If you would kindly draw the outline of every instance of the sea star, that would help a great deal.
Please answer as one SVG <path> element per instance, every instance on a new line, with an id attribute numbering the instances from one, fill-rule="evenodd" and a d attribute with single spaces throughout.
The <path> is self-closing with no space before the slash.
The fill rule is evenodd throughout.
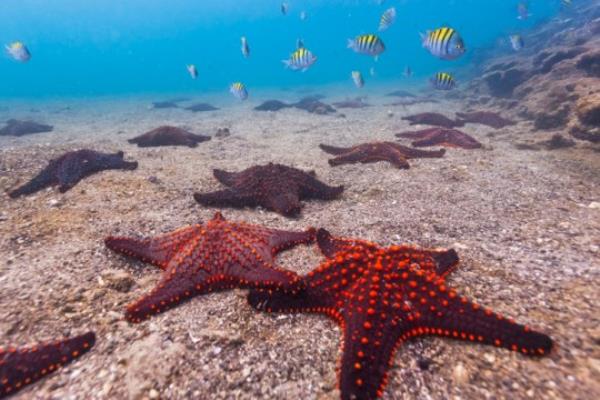
<path id="1" fill-rule="evenodd" d="M 230 188 L 210 193 L 197 193 L 193 195 L 196 201 L 206 206 L 221 205 L 235 207 L 241 207 L 248 206 L 253 207 L 258 205 L 286 216 L 296 216 L 301 210 L 300 199 L 315 199 L 330 200 L 339 196 L 343 191 L 343 186 L 333 187 L 327 185 L 315 178 L 314 172 L 308 173 L 298 169 L 278 164 L 270 163 L 262 166 L 255 166 L 237 173 L 232 173 L 217 169 L 212 172 L 216 179 Z"/>
<path id="2" fill-rule="evenodd" d="M 25 386 L 38 380 L 89 351 L 95 342 L 95 335 L 92 331 L 79 336 L 50 343 L 42 343 L 26 348 L 0 348 L 0 398 L 11 395 L 20 390 Z"/>
<path id="3" fill-rule="evenodd" d="M 303 312 L 325 314 L 339 323 L 343 334 L 339 382 L 342 399 L 372 399 L 382 396 L 395 351 L 404 341 L 424 335 L 434 335 L 503 347 L 529 355 L 545 355 L 552 349 L 550 337 L 513 322 L 460 296 L 446 284 L 443 274 L 447 274 L 453 263 L 448 253 L 438 250 L 425 250 L 409 246 L 393 246 L 386 248 L 358 241 L 332 239 L 328 232 L 320 230 L 317 235 L 318 246 L 329 259 L 302 279 L 305 288 L 295 293 L 270 292 L 266 290 L 252 290 L 247 298 L 254 308 L 274 312 Z"/>
<path id="4" fill-rule="evenodd" d="M 425 112 L 427 113 L 422 113 L 404 117 L 401 119 L 410 121 L 410 125 L 423 124 L 428 125 L 441 126 L 447 128 L 451 128 L 460 127 L 464 126 L 464 122 L 457 120 L 453 120 L 441 114 L 435 113 Z"/>
<path id="5" fill-rule="evenodd" d="M 188 226 L 154 238 L 140 239 L 117 237 L 108 237 L 105 241 L 107 248 L 152 264 L 164 270 L 163 278 L 153 291 L 127 307 L 126 318 L 135 323 L 142 321 L 151 315 L 159 313 L 195 296 L 219 290 L 234 288 L 265 288 L 285 290 L 294 290 L 299 277 L 292 272 L 278 268 L 274 265 L 274 256 L 280 252 L 302 243 L 310 243 L 314 241 L 315 231 L 311 228 L 303 232 L 284 231 L 238 222 L 228 222 L 218 211 L 212 220 L 206 223 Z"/>
<path id="6" fill-rule="evenodd" d="M 24 121 L 11 119 L 6 122 L 7 124 L 6 126 L 0 129 L 0 136 L 22 136 L 30 134 L 49 132 L 53 130 L 53 126 L 49 125 L 41 124 L 36 122 L 30 121 Z"/>
<path id="7" fill-rule="evenodd" d="M 206 103 L 198 103 L 185 107 L 185 109 L 194 112 L 202 112 L 219 110 L 219 108 L 215 107 L 210 104 Z"/>
<path id="8" fill-rule="evenodd" d="M 492 127 L 496 129 L 500 129 L 506 126 L 515 125 L 517 122 L 510 120 L 504 118 L 497 113 L 493 112 L 479 111 L 474 112 L 462 113 L 459 112 L 455 115 L 465 123 L 476 123 L 486 125 Z"/>
<path id="9" fill-rule="evenodd" d="M 354 99 L 345 99 L 347 100 L 332 103 L 334 107 L 341 108 L 361 108 L 370 107 L 371 105 L 365 102 L 363 97 L 357 97 Z"/>
<path id="10" fill-rule="evenodd" d="M 124 153 L 121 151 L 113 154 L 107 153 L 102 153 L 91 150 L 82 150 L 67 152 L 58 158 L 51 160 L 47 166 L 38 175 L 33 178 L 26 184 L 9 193 L 10 198 L 15 198 L 24 195 L 32 194 L 49 186 L 59 185 L 59 190 L 62 194 L 75 186 L 82 179 L 100 171 L 113 169 L 134 170 L 138 167 L 138 162 L 128 162 L 123 160 Z"/>
<path id="11" fill-rule="evenodd" d="M 407 160 L 415 158 L 438 158 L 443 156 L 445 152 L 444 148 L 437 151 L 425 151 L 407 147 L 391 142 L 372 142 L 365 143 L 348 148 L 341 148 L 320 144 L 320 148 L 324 151 L 331 154 L 338 156 L 329 160 L 329 164 L 333 166 L 350 163 L 370 163 L 382 161 L 388 161 L 397 168 L 408 169 L 410 166 Z"/>
<path id="12" fill-rule="evenodd" d="M 292 107 L 292 105 L 286 103 L 278 100 L 268 100 L 255 107 L 254 110 L 261 111 L 279 111 L 280 109 Z"/>
<path id="13" fill-rule="evenodd" d="M 161 126 L 144 134 L 128 140 L 129 143 L 136 144 L 140 147 L 169 146 L 181 146 L 196 147 L 198 143 L 211 140 L 211 136 L 207 136 L 194 134 L 183 129 L 171 126 Z"/>
<path id="14" fill-rule="evenodd" d="M 437 128 L 430 128 L 417 131 L 397 133 L 396 136 L 402 138 L 406 138 L 419 139 L 410 143 L 416 147 L 440 146 L 453 147 L 458 147 L 466 149 L 475 149 L 483 147 L 476 139 L 465 133 L 455 129 Z"/>

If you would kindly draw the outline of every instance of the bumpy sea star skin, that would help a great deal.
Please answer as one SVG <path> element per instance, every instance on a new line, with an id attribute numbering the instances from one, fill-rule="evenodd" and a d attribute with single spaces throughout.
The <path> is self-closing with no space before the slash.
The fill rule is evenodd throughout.
<path id="1" fill-rule="evenodd" d="M 532 356 L 547 354 L 553 348 L 550 338 L 492 312 L 460 296 L 446 285 L 445 279 L 433 271 L 448 263 L 447 255 L 436 260 L 435 254 L 411 246 L 394 246 L 383 248 L 376 246 L 352 245 L 351 241 L 342 241 L 342 247 L 325 232 L 320 230 L 317 239 L 320 247 L 330 258 L 302 279 L 305 288 L 294 294 L 253 289 L 248 296 L 249 303 L 255 308 L 271 312 L 303 312 L 325 314 L 339 323 L 343 332 L 342 355 L 339 382 L 342 399 L 374 399 L 382 396 L 395 351 L 404 341 L 426 335 L 434 335 L 503 347 Z"/>
<path id="2" fill-rule="evenodd" d="M 300 199 L 312 199 L 331 200 L 337 198 L 343 191 L 343 186 L 333 187 L 327 185 L 315 178 L 314 172 L 308 173 L 298 169 L 278 164 L 271 163 L 261 166 L 255 166 L 237 173 L 232 173 L 216 169 L 212 172 L 217 180 L 231 188 L 211 193 L 197 193 L 193 195 L 197 202 L 206 206 L 254 207 L 259 205 L 265 208 L 290 217 L 298 215 L 301 209 Z"/>
<path id="3" fill-rule="evenodd" d="M 419 139 L 412 142 L 412 146 L 419 147 L 439 146 L 452 147 L 457 147 L 467 149 L 477 149 L 482 147 L 482 144 L 469 135 L 461 131 L 455 129 L 437 128 L 430 128 L 412 132 L 404 132 L 395 134 L 397 137 L 404 138 Z"/>
<path id="4" fill-rule="evenodd" d="M 500 129 L 506 126 L 516 125 L 516 122 L 511 120 L 506 119 L 497 113 L 493 112 L 479 111 L 474 112 L 462 113 L 459 112 L 455 115 L 465 123 L 474 123 L 486 125 L 492 127 L 496 129 Z"/>
<path id="5" fill-rule="evenodd" d="M 169 146 L 181 146 L 196 147 L 198 143 L 199 143 L 211 140 L 211 136 L 207 136 L 194 134 L 183 129 L 171 126 L 161 126 L 144 134 L 128 140 L 129 143 L 136 144 L 140 147 Z"/>
<path id="6" fill-rule="evenodd" d="M 240 222 L 227 222 L 220 213 L 216 213 L 213 219 L 207 223 L 190 226 L 153 238 L 139 239 L 116 237 L 109 237 L 104 241 L 107 247 L 117 252 L 148 262 L 164 270 L 163 278 L 153 291 L 127 307 L 126 318 L 131 322 L 138 323 L 152 315 L 165 311 L 195 296 L 215 291 L 233 288 L 269 288 L 273 290 L 294 291 L 299 278 L 295 273 L 278 268 L 274 265 L 274 258 L 279 252 L 303 243 L 313 243 L 316 232 L 311 228 L 303 232 L 282 231 Z"/>
<path id="7" fill-rule="evenodd" d="M 447 128 L 451 128 L 460 127 L 464 126 L 464 122 L 457 120 L 453 120 L 441 114 L 436 113 L 432 113 L 426 112 L 427 113 L 422 113 L 404 117 L 401 119 L 410 121 L 411 125 L 421 124 L 439 126 Z"/>
<path id="8" fill-rule="evenodd" d="M 0 399 L 13 394 L 25 386 L 42 378 L 89 351 L 95 343 L 95 335 L 92 331 L 79 336 L 50 343 L 42 343 L 32 347 L 24 348 L 0 348 Z"/>
<path id="9" fill-rule="evenodd" d="M 138 167 L 138 162 L 128 162 L 123 160 L 124 154 L 122 151 L 113 154 L 109 153 L 102 153 L 85 149 L 76 151 L 68 152 L 56 159 L 51 160 L 46 168 L 26 184 L 9 193 L 10 198 L 15 198 L 24 195 L 29 195 L 50 186 L 59 185 L 59 190 L 62 194 L 75 186 L 81 180 L 95 173 L 105 170 L 113 170 L 117 169 L 126 170 L 134 170 Z"/>
<path id="10" fill-rule="evenodd" d="M 408 169 L 410 166 L 407 160 L 417 158 L 440 158 L 445 154 L 445 150 L 441 149 L 437 151 L 425 151 L 407 147 L 391 142 L 371 142 L 358 145 L 348 148 L 341 148 L 320 144 L 320 148 L 324 151 L 331 154 L 338 156 L 328 161 L 330 165 L 334 166 L 351 163 L 372 163 L 382 161 L 388 161 L 397 168 L 402 169 Z"/>

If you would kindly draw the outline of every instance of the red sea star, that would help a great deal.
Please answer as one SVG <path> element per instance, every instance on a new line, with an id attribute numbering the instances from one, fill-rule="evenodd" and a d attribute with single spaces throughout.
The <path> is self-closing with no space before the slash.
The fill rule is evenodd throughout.
<path id="1" fill-rule="evenodd" d="M 112 169 L 134 170 L 138 167 L 138 162 L 128 162 L 123 160 L 124 153 L 120 152 L 113 154 L 102 153 L 90 150 L 79 150 L 66 153 L 60 157 L 49 162 L 48 166 L 26 184 L 9 193 L 10 198 L 15 198 L 24 195 L 32 194 L 49 186 L 55 185 L 59 185 L 59 190 L 62 194 L 75 186 L 78 182 L 84 178 L 100 171 Z"/>
<path id="2" fill-rule="evenodd" d="M 343 191 L 343 186 L 331 187 L 315 179 L 314 172 L 308 173 L 298 169 L 278 164 L 271 163 L 263 166 L 255 166 L 238 173 L 232 173 L 217 169 L 213 171 L 215 178 L 231 188 L 210 193 L 195 193 L 194 197 L 198 203 L 208 206 L 221 205 L 235 207 L 254 206 L 261 205 L 267 209 L 272 210 L 286 216 L 296 216 L 301 210 L 300 199 L 315 199 L 330 200 L 339 196 Z"/>
<path id="3" fill-rule="evenodd" d="M 129 143 L 136 144 L 140 147 L 171 146 L 178 146 L 197 147 L 197 144 L 206 141 L 211 140 L 211 136 L 197 135 L 180 128 L 169 126 L 161 126 L 144 134 L 128 140 Z"/>
<path id="4" fill-rule="evenodd" d="M 44 343 L 28 348 L 0 348 L 0 398 L 13 394 L 27 385 L 40 379 L 87 352 L 95 344 L 95 335 L 92 331 L 88 333 L 72 338 L 50 343 Z"/>
<path id="5" fill-rule="evenodd" d="M 401 119 L 410 121 L 411 125 L 421 124 L 439 126 L 447 128 L 451 128 L 460 127 L 464 126 L 464 122 L 460 120 L 453 120 L 441 114 L 436 113 L 426 112 L 404 117 Z"/>
<path id="6" fill-rule="evenodd" d="M 314 228 L 303 232 L 296 232 L 276 230 L 240 222 L 236 223 L 226 221 L 220 213 L 216 213 L 213 219 L 207 223 L 189 226 L 154 238 L 140 239 L 109 237 L 105 240 L 106 246 L 115 251 L 143 260 L 159 267 L 165 271 L 162 280 L 153 291 L 136 302 L 128 306 L 126 316 L 129 321 L 137 323 L 154 314 L 162 312 L 194 296 L 214 291 L 234 288 L 266 288 L 288 290 L 295 290 L 298 279 L 297 275 L 289 271 L 277 268 L 274 263 L 274 256 L 284 250 L 300 244 L 314 242 Z"/>
<path id="7" fill-rule="evenodd" d="M 438 146 L 457 147 L 468 149 L 475 149 L 483 147 L 477 140 L 465 133 L 455 129 L 437 128 L 429 128 L 417 131 L 397 133 L 396 137 L 418 139 L 410 144 L 416 147 Z"/>
<path id="8" fill-rule="evenodd" d="M 320 230 L 317 235 L 318 245 L 329 259 L 302 279 L 305 288 L 294 294 L 261 290 L 252 290 L 247 298 L 253 307 L 271 312 L 304 312 L 325 314 L 339 323 L 343 332 L 341 365 L 339 383 L 342 399 L 372 399 L 382 396 L 387 380 L 387 373 L 397 348 L 406 340 L 425 335 L 435 335 L 503 347 L 529 355 L 544 355 L 552 349 L 550 337 L 513 322 L 460 296 L 446 285 L 445 279 L 434 271 L 446 274 L 455 263 L 450 253 L 438 250 L 425 250 L 409 246 L 393 246 L 386 248 L 359 241 L 332 239 L 328 232 Z"/>
<path id="9" fill-rule="evenodd" d="M 407 160 L 415 158 L 439 158 L 443 156 L 445 152 L 444 148 L 438 151 L 425 151 L 407 147 L 391 142 L 371 142 L 358 145 L 348 148 L 341 148 L 320 144 L 320 148 L 324 151 L 331 154 L 338 156 L 329 160 L 329 164 L 333 166 L 350 163 L 370 163 L 382 161 L 388 161 L 397 168 L 408 169 L 410 166 Z"/>

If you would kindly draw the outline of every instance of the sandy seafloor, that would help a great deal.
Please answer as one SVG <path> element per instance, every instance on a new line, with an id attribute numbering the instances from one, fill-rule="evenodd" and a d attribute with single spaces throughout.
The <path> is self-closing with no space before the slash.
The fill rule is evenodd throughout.
<path id="1" fill-rule="evenodd" d="M 512 143 L 538 137 L 527 122 L 499 130 L 470 124 L 463 129 L 484 143 L 485 150 L 449 150 L 444 158 L 411 160 L 411 170 L 396 170 L 386 163 L 330 167 L 318 144 L 350 145 L 369 140 L 395 140 L 393 134 L 409 127 L 401 116 L 425 110 L 462 110 L 460 103 L 423 104 L 406 107 L 383 106 L 390 98 L 368 99 L 379 106 L 358 110 L 340 110 L 346 116 L 317 116 L 293 108 L 274 113 L 250 111 L 256 100 L 204 114 L 178 110 L 148 110 L 149 99 L 9 104 L 0 117 L 29 117 L 55 125 L 54 132 L 15 138 L 0 137 L 0 344 L 20 345 L 95 330 L 98 340 L 91 353 L 21 392 L 14 399 L 185 399 L 335 399 L 340 329 L 326 317 L 303 315 L 271 315 L 255 312 L 246 304 L 243 290 L 206 295 L 135 326 L 123 320 L 123 307 L 151 289 L 160 278 L 159 269 L 121 257 L 104 248 L 103 238 L 108 235 L 152 235 L 211 218 L 216 210 L 197 205 L 191 193 L 222 188 L 211 175 L 213 167 L 236 171 L 272 161 L 314 171 L 325 183 L 346 185 L 342 198 L 329 202 L 306 202 L 300 219 L 290 219 L 259 209 L 223 209 L 224 217 L 284 229 L 326 228 L 336 235 L 364 238 L 386 244 L 406 242 L 427 246 L 455 247 L 463 264 L 449 279 L 451 285 L 478 302 L 552 336 L 557 348 L 549 357 L 533 359 L 501 349 L 438 338 L 425 338 L 403 345 L 395 356 L 385 399 L 592 399 L 600 397 L 600 156 L 589 144 L 552 152 L 515 150 Z M 140 161 L 137 171 L 107 171 L 88 178 L 63 195 L 52 189 L 12 201 L 3 193 L 28 179 L 52 158 L 68 150 L 85 147 L 105 151 L 125 150 L 126 158 Z M 162 124 L 172 124 L 212 136 L 217 128 L 228 127 L 233 135 L 201 144 L 196 148 L 174 147 L 139 149 L 125 140 Z M 281 265 L 304 274 L 323 260 L 315 247 L 300 247 L 278 258 Z M 418 364 L 431 364 L 425 371 Z"/>

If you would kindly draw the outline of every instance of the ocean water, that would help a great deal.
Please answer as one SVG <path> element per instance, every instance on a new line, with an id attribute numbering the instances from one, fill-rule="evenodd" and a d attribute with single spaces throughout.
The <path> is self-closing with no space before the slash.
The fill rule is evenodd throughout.
<path id="1" fill-rule="evenodd" d="M 367 83 L 366 89 L 402 84 L 426 86 L 431 75 L 440 70 L 453 72 L 462 83 L 470 79 L 478 52 L 485 50 L 510 51 L 508 35 L 526 30 L 555 16 L 561 9 L 560 0 L 529 1 L 530 17 L 526 20 L 517 20 L 517 0 L 389 0 L 381 2 L 373 0 L 290 0 L 288 15 L 280 13 L 281 1 L 269 0 L 130 0 L 126 1 L 106 0 L 3 0 L 0 5 L 0 43 L 5 44 L 18 40 L 24 42 L 33 54 L 31 60 L 23 65 L 4 55 L 0 59 L 0 98 L 41 99 L 46 98 L 111 96 L 152 94 L 187 93 L 198 96 L 210 93 L 227 93 L 230 82 L 240 81 L 246 84 L 251 95 L 264 89 L 287 89 L 333 85 L 350 94 L 357 93 L 350 78 L 351 70 L 360 70 Z M 455 61 L 438 60 L 422 48 L 419 33 L 447 24 L 457 29 L 465 40 L 467 54 Z M 355 53 L 346 47 L 347 39 L 363 33 L 376 33 L 381 13 L 393 5 L 397 11 L 396 23 L 380 35 L 387 48 L 377 61 L 371 57 Z M 294 49 L 298 37 L 319 59 L 306 73 L 285 69 L 282 63 Z M 240 36 L 248 37 L 252 56 L 245 60 L 240 51 Z M 191 80 L 185 64 L 195 64 L 199 72 L 198 80 Z M 414 74 L 410 79 L 403 78 L 402 71 L 409 65 Z M 308 16 L 304 21 L 299 17 L 302 11 Z"/>

